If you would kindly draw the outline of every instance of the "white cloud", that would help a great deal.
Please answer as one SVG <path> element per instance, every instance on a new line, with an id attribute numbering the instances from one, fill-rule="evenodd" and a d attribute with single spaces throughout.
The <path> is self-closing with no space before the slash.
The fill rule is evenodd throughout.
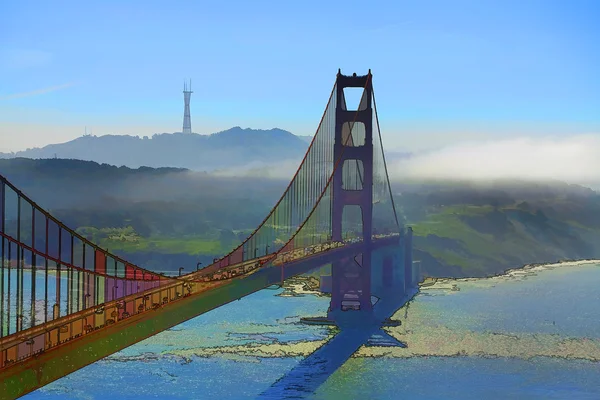
<path id="1" fill-rule="evenodd" d="M 600 182 L 600 133 L 559 138 L 555 137 L 536 138 L 528 137 L 480 142 L 463 142 L 426 153 L 420 153 L 410 159 L 397 161 L 389 166 L 390 176 L 396 178 L 429 179 L 458 179 L 476 180 L 499 179 L 543 180 L 552 179 L 581 184 L 596 184 Z"/>
<path id="2" fill-rule="evenodd" d="M 67 84 L 58 85 L 44 88 L 31 91 L 11 94 L 10 95 L 0 96 L 0 101 L 10 100 L 18 98 L 28 97 L 37 95 L 44 94 L 67 88 L 72 86 L 76 83 L 65 83 Z"/>

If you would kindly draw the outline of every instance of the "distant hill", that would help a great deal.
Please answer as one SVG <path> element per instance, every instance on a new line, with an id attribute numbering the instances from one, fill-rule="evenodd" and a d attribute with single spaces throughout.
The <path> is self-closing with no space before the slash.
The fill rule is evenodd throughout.
<path id="1" fill-rule="evenodd" d="M 143 166 L 152 167 L 176 167 L 202 171 L 240 167 L 258 163 L 268 164 L 284 160 L 301 159 L 307 148 L 307 141 L 305 137 L 300 137 L 282 129 L 257 130 L 235 127 L 224 131 L 208 135 L 173 133 L 175 134 L 157 134 L 151 137 L 137 137 L 125 135 L 114 135 L 96 136 L 86 135 L 65 143 L 48 145 L 44 147 L 30 149 L 13 153 L 0 153 L 0 158 L 15 158 L 19 157 L 37 159 L 57 158 L 68 159 L 76 159 L 136 168 Z"/>
<path id="2" fill-rule="evenodd" d="M 260 175 L 239 177 L 225 176 L 179 168 L 160 168 L 142 167 L 134 169 L 87 161 L 68 159 L 38 159 L 15 158 L 13 159 L 0 159 L 0 174 L 6 178 L 43 207 L 51 209 L 66 208 L 113 207 L 116 202 L 120 204 L 159 201 L 187 201 L 201 204 L 208 200 L 238 199 L 242 201 L 255 200 L 270 205 L 279 198 L 289 181 L 278 179 L 269 179 Z"/>
<path id="3" fill-rule="evenodd" d="M 567 259 L 600 258 L 600 194 L 588 188 L 556 181 L 530 182 L 507 180 L 498 180 L 477 184 L 466 182 L 427 182 L 393 185 L 397 207 L 406 223 L 414 228 L 415 259 L 421 260 L 425 274 L 431 276 L 450 276 L 457 277 L 490 275 L 531 263 L 554 262 Z"/>

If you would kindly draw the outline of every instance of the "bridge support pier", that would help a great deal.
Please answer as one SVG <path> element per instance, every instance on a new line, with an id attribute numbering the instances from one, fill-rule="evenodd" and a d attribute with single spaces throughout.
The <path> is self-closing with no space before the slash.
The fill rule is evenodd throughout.
<path id="1" fill-rule="evenodd" d="M 390 321 L 389 317 L 418 291 L 418 284 L 420 276 L 419 265 L 412 260 L 412 228 L 402 231 L 398 244 L 375 250 L 369 258 L 369 267 L 365 268 L 364 252 L 354 257 L 347 257 L 332 263 L 332 275 L 326 278 L 331 281 L 331 300 L 329 309 L 326 317 L 318 317 L 302 318 L 301 322 L 314 325 L 336 326 L 340 328 L 345 328 L 361 326 L 400 326 L 400 321 Z M 372 304 L 371 298 L 376 299 Z M 369 306 L 363 307 L 364 303 Z"/>
<path id="2" fill-rule="evenodd" d="M 331 300 L 328 315 L 329 319 L 345 324 L 350 323 L 354 320 L 361 320 L 369 319 L 373 309 L 371 298 L 371 250 L 355 256 L 337 261 L 332 264 L 332 287 Z"/>
<path id="3" fill-rule="evenodd" d="M 405 281 L 405 249 L 403 236 L 401 236 L 397 244 L 389 247 L 379 249 L 374 252 L 373 262 L 372 289 L 371 287 L 372 294 L 378 301 L 383 298 L 399 296 L 406 293 L 408 286 Z"/>

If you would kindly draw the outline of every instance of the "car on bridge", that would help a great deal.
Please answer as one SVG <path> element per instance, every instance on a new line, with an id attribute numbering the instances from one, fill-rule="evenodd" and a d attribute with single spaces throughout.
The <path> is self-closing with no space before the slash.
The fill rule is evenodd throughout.
<path id="1" fill-rule="evenodd" d="M 360 310 L 360 305 L 359 298 L 358 294 L 351 293 L 348 293 L 344 294 L 344 299 L 342 300 L 341 307 L 342 311 L 352 310 L 356 310 L 356 311 Z"/>

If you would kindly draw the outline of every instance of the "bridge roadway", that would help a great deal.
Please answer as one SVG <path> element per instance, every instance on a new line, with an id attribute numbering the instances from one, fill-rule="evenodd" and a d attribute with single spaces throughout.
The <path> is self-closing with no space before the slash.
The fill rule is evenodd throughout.
<path id="1" fill-rule="evenodd" d="M 211 310 L 294 276 L 302 274 L 346 256 L 351 256 L 360 253 L 363 243 L 349 241 L 311 246 L 277 254 L 272 254 L 222 268 L 216 263 L 196 272 L 168 281 L 160 287 L 141 292 L 62 317 L 40 326 L 25 330 L 0 340 L 0 400 L 13 399 L 37 389 L 68 374 L 158 333 Z M 398 244 L 399 235 L 375 235 L 372 244 L 372 250 Z"/>

